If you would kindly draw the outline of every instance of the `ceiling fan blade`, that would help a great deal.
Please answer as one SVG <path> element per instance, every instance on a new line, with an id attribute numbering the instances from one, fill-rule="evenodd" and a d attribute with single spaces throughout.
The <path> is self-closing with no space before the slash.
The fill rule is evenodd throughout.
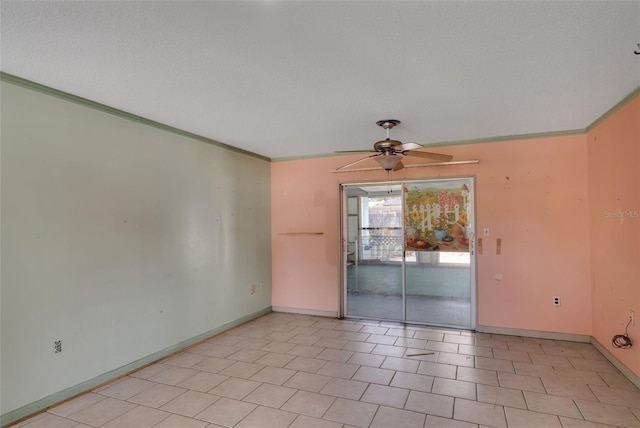
<path id="1" fill-rule="evenodd" d="M 368 150 L 364 149 L 366 150 L 346 150 L 334 151 L 334 153 L 360 153 L 373 152 L 377 152 L 374 150 Z"/>
<path id="2" fill-rule="evenodd" d="M 337 170 L 341 170 L 349 167 L 366 160 L 371 158 L 376 157 L 381 155 L 380 153 L 376 153 L 376 154 L 371 155 L 357 160 L 353 162 L 346 164 L 338 168 L 335 169 Z"/>
<path id="3" fill-rule="evenodd" d="M 396 166 L 391 170 L 395 172 L 400 170 L 404 168 L 402 161 L 401 161 L 396 164 Z"/>
<path id="4" fill-rule="evenodd" d="M 442 154 L 429 152 L 417 151 L 406 151 L 401 154 L 408 156 L 413 156 L 431 159 L 446 162 L 451 161 L 454 156 Z"/>
<path id="5" fill-rule="evenodd" d="M 418 149 L 423 148 L 423 146 L 419 144 L 411 142 L 407 143 L 405 143 L 395 148 L 399 151 L 415 150 Z"/>

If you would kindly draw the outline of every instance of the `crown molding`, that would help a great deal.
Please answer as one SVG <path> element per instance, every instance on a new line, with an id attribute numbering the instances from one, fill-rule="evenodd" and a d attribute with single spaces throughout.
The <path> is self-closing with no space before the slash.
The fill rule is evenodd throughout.
<path id="1" fill-rule="evenodd" d="M 41 93 L 56 97 L 77 104 L 96 110 L 123 118 L 138 123 L 168 132 L 184 137 L 235 152 L 241 154 L 253 157 L 270 162 L 270 158 L 248 151 L 196 134 L 177 128 L 118 109 L 81 97 L 46 86 L 23 78 L 0 71 L 0 81 L 12 84 Z"/>

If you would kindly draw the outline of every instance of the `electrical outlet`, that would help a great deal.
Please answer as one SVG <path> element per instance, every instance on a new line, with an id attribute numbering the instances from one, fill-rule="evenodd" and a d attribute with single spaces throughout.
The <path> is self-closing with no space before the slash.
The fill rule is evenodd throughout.
<path id="1" fill-rule="evenodd" d="M 54 353 L 58 353 L 62 352 L 62 344 L 61 340 L 56 340 L 58 341 L 54 341 Z"/>
<path id="2" fill-rule="evenodd" d="M 252 284 L 250 290 L 251 295 L 255 294 L 256 290 L 256 288 L 255 284 Z"/>
<path id="3" fill-rule="evenodd" d="M 631 325 L 635 326 L 635 319 L 634 312 L 632 309 L 629 314 L 630 322 L 631 320 Z"/>
<path id="4" fill-rule="evenodd" d="M 554 296 L 553 299 L 553 306 L 561 306 L 560 296 Z"/>

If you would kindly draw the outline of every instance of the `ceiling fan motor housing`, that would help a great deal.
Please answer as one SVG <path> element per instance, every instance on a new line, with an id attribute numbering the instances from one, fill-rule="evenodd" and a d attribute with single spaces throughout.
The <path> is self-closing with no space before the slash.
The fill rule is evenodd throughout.
<path id="1" fill-rule="evenodd" d="M 385 139 L 387 140 L 382 140 L 375 143 L 374 145 L 374 149 L 375 151 L 384 152 L 396 152 L 395 148 L 396 146 L 400 146 L 403 144 L 399 141 L 397 140 Z"/>
<path id="2" fill-rule="evenodd" d="M 387 119 L 385 120 L 380 120 L 375 123 L 385 129 L 387 134 L 386 139 L 379 141 L 374 144 L 374 150 L 383 153 L 396 153 L 395 147 L 403 145 L 399 140 L 390 140 L 390 129 L 402 123 L 398 120 L 392 119 Z"/>

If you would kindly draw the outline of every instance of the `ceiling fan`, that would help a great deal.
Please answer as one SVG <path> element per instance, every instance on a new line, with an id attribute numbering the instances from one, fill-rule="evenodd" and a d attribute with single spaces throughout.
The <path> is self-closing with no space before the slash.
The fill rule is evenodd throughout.
<path id="1" fill-rule="evenodd" d="M 375 123 L 386 130 L 386 139 L 376 142 L 373 146 L 373 150 L 356 150 L 338 151 L 335 153 L 353 153 L 374 152 L 374 154 L 339 167 L 336 171 L 344 169 L 371 158 L 378 162 L 386 172 L 397 171 L 403 168 L 402 160 L 402 156 L 413 156 L 431 159 L 446 162 L 450 161 L 454 156 L 442 154 L 415 150 L 423 147 L 415 143 L 403 143 L 397 140 L 390 139 L 390 129 L 402 123 L 398 120 L 392 119 L 381 120 Z"/>

